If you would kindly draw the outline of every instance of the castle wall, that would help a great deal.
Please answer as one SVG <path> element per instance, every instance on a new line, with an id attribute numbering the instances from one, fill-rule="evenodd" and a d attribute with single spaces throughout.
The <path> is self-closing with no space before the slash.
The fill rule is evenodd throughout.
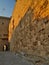
<path id="1" fill-rule="evenodd" d="M 38 1 L 40 0 L 33 0 L 35 1 L 31 0 L 27 1 L 25 0 L 21 1 L 19 0 L 16 2 L 18 4 L 15 4 L 15 8 L 13 12 L 12 19 L 11 17 L 11 22 L 9 25 L 9 35 L 10 33 L 9 38 L 10 46 L 10 50 L 16 52 L 22 52 L 30 54 L 38 55 L 42 56 L 49 55 L 49 5 L 48 7 L 49 3 L 49 0 L 46 0 L 42 1 L 44 0 Z M 19 19 L 21 16 L 20 12 L 19 11 L 23 12 L 23 11 L 22 9 L 21 11 L 22 4 L 21 6 L 21 4 L 24 3 L 26 2 L 27 3 L 23 6 L 26 7 L 27 7 L 27 11 L 26 9 L 24 10 L 25 13 L 26 14 L 23 13 L 23 15 L 21 19 Z M 20 16 L 18 19 L 17 17 L 19 13 L 20 15 L 18 16 Z M 19 9 L 19 4 L 20 4 L 20 8 Z M 27 4 L 30 3 L 29 5 Z M 18 6 L 18 10 L 17 8 Z M 23 9 L 24 9 L 24 8 L 22 8 Z M 13 21 L 12 20 L 13 18 Z M 13 25 L 12 23 L 13 22 Z"/>

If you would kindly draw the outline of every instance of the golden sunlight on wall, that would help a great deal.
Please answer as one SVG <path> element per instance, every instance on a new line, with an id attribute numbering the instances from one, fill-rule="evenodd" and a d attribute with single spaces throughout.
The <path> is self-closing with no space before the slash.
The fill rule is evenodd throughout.
<path id="1" fill-rule="evenodd" d="M 14 21 L 14 28 L 18 25 L 20 21 L 23 17 L 31 4 L 31 0 L 18 0 L 15 4 L 14 10 L 12 16 L 9 26 L 9 40 L 11 38 L 12 32 L 12 21 Z"/>
<path id="2" fill-rule="evenodd" d="M 37 18 L 43 18 L 49 15 L 49 0 L 17 0 L 17 3 L 16 1 L 15 5 L 12 15 L 11 20 L 9 26 L 9 41 L 12 36 L 13 32 L 13 31 L 16 27 L 16 25 L 17 27 L 20 21 L 24 16 L 29 8 L 31 8 L 33 13 L 33 17 L 32 18 L 33 20 Z M 13 27 L 14 25 L 14 29 Z"/>

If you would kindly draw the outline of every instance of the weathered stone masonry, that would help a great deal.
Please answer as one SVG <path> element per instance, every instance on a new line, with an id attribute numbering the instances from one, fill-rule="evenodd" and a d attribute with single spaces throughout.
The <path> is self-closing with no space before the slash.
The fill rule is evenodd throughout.
<path id="1" fill-rule="evenodd" d="M 33 21 L 33 15 L 34 15 L 32 11 L 34 11 L 30 8 L 29 8 L 25 15 L 21 20 L 18 26 L 16 27 L 14 33 L 13 31 L 13 35 L 10 42 L 10 47 L 11 51 L 13 51 L 18 52 L 16 51 L 21 52 L 32 54 L 38 55 L 42 56 L 49 55 L 49 17 L 48 16 L 44 18 L 38 18 Z"/>

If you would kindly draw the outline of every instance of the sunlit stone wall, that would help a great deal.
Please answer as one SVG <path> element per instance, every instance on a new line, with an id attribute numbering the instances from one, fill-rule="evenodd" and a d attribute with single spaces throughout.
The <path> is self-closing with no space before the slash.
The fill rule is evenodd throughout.
<path id="1" fill-rule="evenodd" d="M 49 0 L 20 0 L 22 1 L 18 0 L 15 5 L 11 20 L 11 21 L 9 25 L 9 35 L 10 49 L 11 51 L 20 52 L 24 52 L 25 53 L 38 55 L 42 56 L 49 55 Z"/>

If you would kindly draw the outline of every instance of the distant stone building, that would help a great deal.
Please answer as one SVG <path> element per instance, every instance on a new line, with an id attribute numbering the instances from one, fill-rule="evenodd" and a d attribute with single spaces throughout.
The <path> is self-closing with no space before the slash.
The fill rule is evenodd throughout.
<path id="1" fill-rule="evenodd" d="M 0 16 L 0 51 L 3 51 L 4 44 L 5 45 L 9 46 L 8 45 L 8 35 L 9 29 L 8 31 L 10 19 L 11 18 L 7 17 Z"/>
<path id="2" fill-rule="evenodd" d="M 26 53 L 31 54 L 42 56 L 49 55 L 49 0 L 17 0 L 17 2 L 15 4 L 14 10 L 12 15 L 11 20 L 9 24 L 9 36 L 10 50 L 15 52 L 19 51 L 17 52 L 22 52 Z"/>

